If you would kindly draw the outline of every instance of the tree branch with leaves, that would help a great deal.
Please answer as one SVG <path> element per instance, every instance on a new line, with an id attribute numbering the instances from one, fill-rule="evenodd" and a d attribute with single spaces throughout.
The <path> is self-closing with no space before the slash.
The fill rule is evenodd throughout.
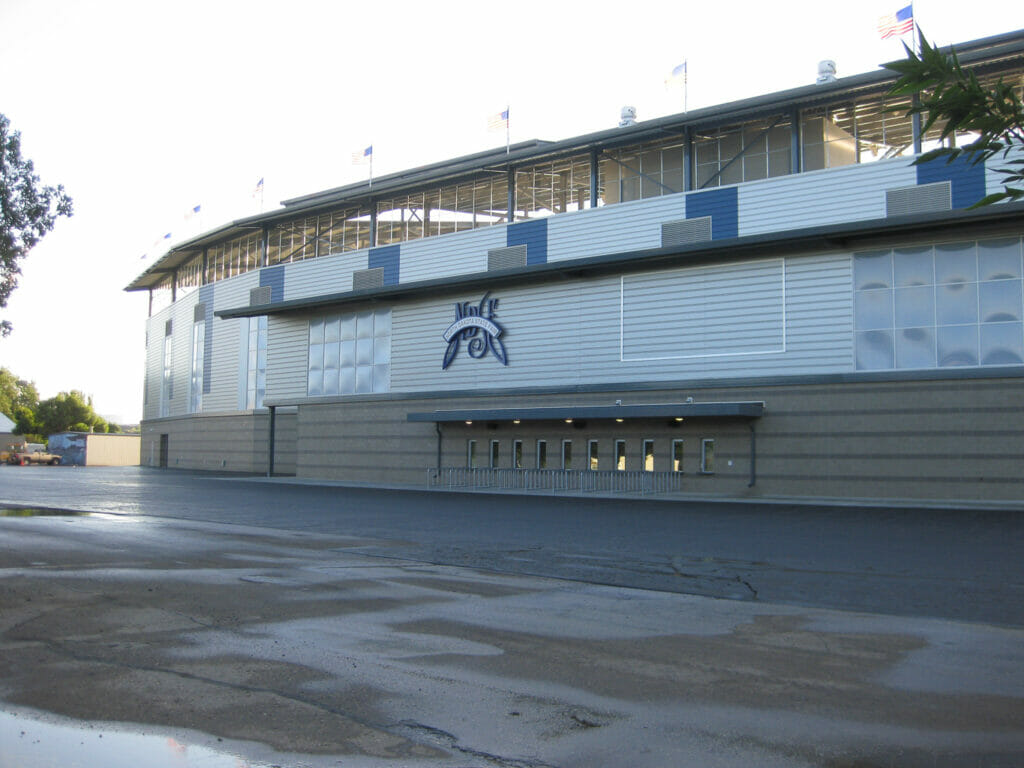
<path id="1" fill-rule="evenodd" d="M 73 211 L 72 200 L 65 192 L 62 185 L 54 187 L 41 184 L 32 161 L 21 157 L 21 132 L 11 130 L 9 120 L 0 113 L 0 308 L 6 307 L 21 272 L 19 262 L 54 226 L 58 216 L 71 216 Z M 12 329 L 10 322 L 3 319 L 0 323 L 0 336 L 7 336 Z"/>
<path id="2" fill-rule="evenodd" d="M 917 96 L 907 115 L 919 114 L 924 117 L 922 135 L 939 124 L 943 143 L 961 133 L 975 134 L 978 138 L 962 146 L 945 146 L 926 152 L 915 160 L 915 164 L 923 164 L 944 157 L 950 162 L 964 156 L 972 165 L 998 156 L 1005 165 L 994 170 L 1003 175 L 1003 191 L 986 196 L 972 207 L 977 207 L 1005 200 L 1024 199 L 1024 158 L 1011 156 L 1024 148 L 1024 106 L 1015 88 L 1001 78 L 991 87 L 982 85 L 973 71 L 962 66 L 954 50 L 942 51 L 928 42 L 918 28 L 920 53 L 904 44 L 907 58 L 885 64 L 885 68 L 897 73 L 899 78 L 890 91 L 891 96 Z"/>

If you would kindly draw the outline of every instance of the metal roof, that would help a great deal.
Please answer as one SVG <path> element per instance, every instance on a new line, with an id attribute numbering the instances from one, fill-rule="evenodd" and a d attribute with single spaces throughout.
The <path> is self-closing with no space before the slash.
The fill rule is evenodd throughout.
<path id="1" fill-rule="evenodd" d="M 367 201 L 372 197 L 435 182 L 505 169 L 527 161 L 537 161 L 678 135 L 689 129 L 710 128 L 778 113 L 798 107 L 814 107 L 869 93 L 883 93 L 896 78 L 894 72 L 880 68 L 872 72 L 840 78 L 831 83 L 813 84 L 687 112 L 639 122 L 633 126 L 617 127 L 558 141 L 532 140 L 426 165 L 373 179 L 372 185 L 365 181 L 285 200 L 282 208 L 229 222 L 174 246 L 126 287 L 127 291 L 152 289 L 165 276 L 210 245 L 280 221 Z M 982 70 L 1003 66 L 1009 60 L 1024 59 L 1024 29 L 954 45 L 958 58 L 964 64 L 983 64 Z"/>

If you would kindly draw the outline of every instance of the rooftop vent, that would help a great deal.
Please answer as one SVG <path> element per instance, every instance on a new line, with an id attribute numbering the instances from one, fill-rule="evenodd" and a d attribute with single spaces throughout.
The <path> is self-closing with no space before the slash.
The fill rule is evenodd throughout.
<path id="1" fill-rule="evenodd" d="M 624 127 L 631 126 L 636 124 L 636 108 L 632 106 L 625 106 L 621 108 L 619 127 Z"/>
<path id="2" fill-rule="evenodd" d="M 837 80 L 836 73 L 836 62 L 833 60 L 823 60 L 818 63 L 818 71 L 816 83 L 819 84 L 834 82 Z"/>

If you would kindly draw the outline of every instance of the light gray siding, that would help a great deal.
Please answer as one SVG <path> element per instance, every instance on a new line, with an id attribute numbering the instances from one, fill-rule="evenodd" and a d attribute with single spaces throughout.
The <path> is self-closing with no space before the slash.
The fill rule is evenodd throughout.
<path id="1" fill-rule="evenodd" d="M 487 271 L 487 250 L 505 246 L 507 241 L 506 225 L 496 225 L 479 229 L 408 242 L 401 245 L 401 255 L 399 281 L 403 283 L 477 272 Z"/>
<path id="2" fill-rule="evenodd" d="M 239 409 L 240 345 L 246 343 L 242 329 L 248 327 L 248 320 L 225 320 L 215 317 L 212 324 L 213 342 L 213 351 L 210 375 L 210 391 L 203 396 L 203 413 L 233 411 Z M 214 287 L 214 305 L 216 310 L 247 304 L 250 290 L 258 285 L 258 273 L 252 272 L 217 283 Z"/>
<path id="3" fill-rule="evenodd" d="M 560 261 L 617 252 L 661 247 L 661 223 L 684 218 L 685 210 L 684 195 L 678 194 L 651 199 L 634 201 L 559 215 L 548 219 L 548 261 Z"/>
<path id="4" fill-rule="evenodd" d="M 287 265 L 285 270 L 284 293 L 284 300 L 290 300 L 325 294 L 344 292 L 352 290 L 352 273 L 357 270 L 366 269 L 368 264 L 368 251 L 364 249 L 331 256 L 308 260 Z"/>
<path id="5" fill-rule="evenodd" d="M 447 371 L 440 369 L 446 346 L 441 334 L 455 320 L 455 302 L 478 303 L 482 296 L 468 294 L 398 306 L 393 313 L 391 392 L 472 389 L 482 387 L 526 387 L 834 372 L 852 371 L 852 322 L 850 254 L 823 254 L 814 256 L 743 263 L 724 267 L 735 277 L 728 302 L 715 304 L 716 323 L 700 325 L 702 336 L 691 336 L 681 354 L 667 355 L 652 365 L 649 352 L 662 343 L 679 344 L 665 329 L 692 330 L 697 322 L 683 290 L 708 271 L 690 268 L 627 276 L 630 285 L 627 345 L 623 345 L 623 278 L 613 277 L 497 292 L 490 297 L 500 300 L 493 319 L 501 328 L 509 365 L 503 366 L 491 353 L 474 360 L 463 347 Z M 661 334 L 652 343 L 642 334 Z M 785 327 L 780 326 L 783 307 L 786 315 Z M 746 346 L 754 337 L 756 350 Z M 671 287 L 682 286 L 674 295 Z"/>
<path id="6" fill-rule="evenodd" d="M 268 338 L 266 400 L 270 402 L 281 399 L 292 399 L 306 396 L 309 328 L 307 317 L 271 316 L 268 321 Z"/>

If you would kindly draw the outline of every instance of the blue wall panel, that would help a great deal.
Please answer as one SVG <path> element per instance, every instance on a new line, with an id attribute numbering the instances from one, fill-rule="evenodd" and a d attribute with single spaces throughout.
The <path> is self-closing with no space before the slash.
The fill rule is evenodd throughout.
<path id="1" fill-rule="evenodd" d="M 547 263 L 547 219 L 537 219 L 537 220 L 515 223 L 508 226 L 506 230 L 507 234 L 506 246 L 527 245 L 527 265 L 543 264 Z"/>
<path id="2" fill-rule="evenodd" d="M 952 189 L 952 207 L 956 209 L 969 207 L 985 196 L 985 162 L 972 163 L 966 156 L 961 156 L 951 163 L 947 163 L 946 158 L 938 158 L 927 163 L 916 166 L 918 185 L 950 180 Z"/>
<path id="3" fill-rule="evenodd" d="M 284 264 L 276 266 L 264 268 L 260 270 L 260 287 L 265 287 L 269 286 L 271 289 L 271 302 L 276 303 L 284 300 L 285 268 Z"/>
<path id="4" fill-rule="evenodd" d="M 736 186 L 693 193 L 686 196 L 686 219 L 710 216 L 712 220 L 712 240 L 738 237 L 738 191 Z"/>
<path id="5" fill-rule="evenodd" d="M 368 265 L 369 269 L 383 268 L 383 285 L 397 285 L 399 281 L 400 261 L 400 245 L 394 245 L 370 249 L 368 256 Z"/>

